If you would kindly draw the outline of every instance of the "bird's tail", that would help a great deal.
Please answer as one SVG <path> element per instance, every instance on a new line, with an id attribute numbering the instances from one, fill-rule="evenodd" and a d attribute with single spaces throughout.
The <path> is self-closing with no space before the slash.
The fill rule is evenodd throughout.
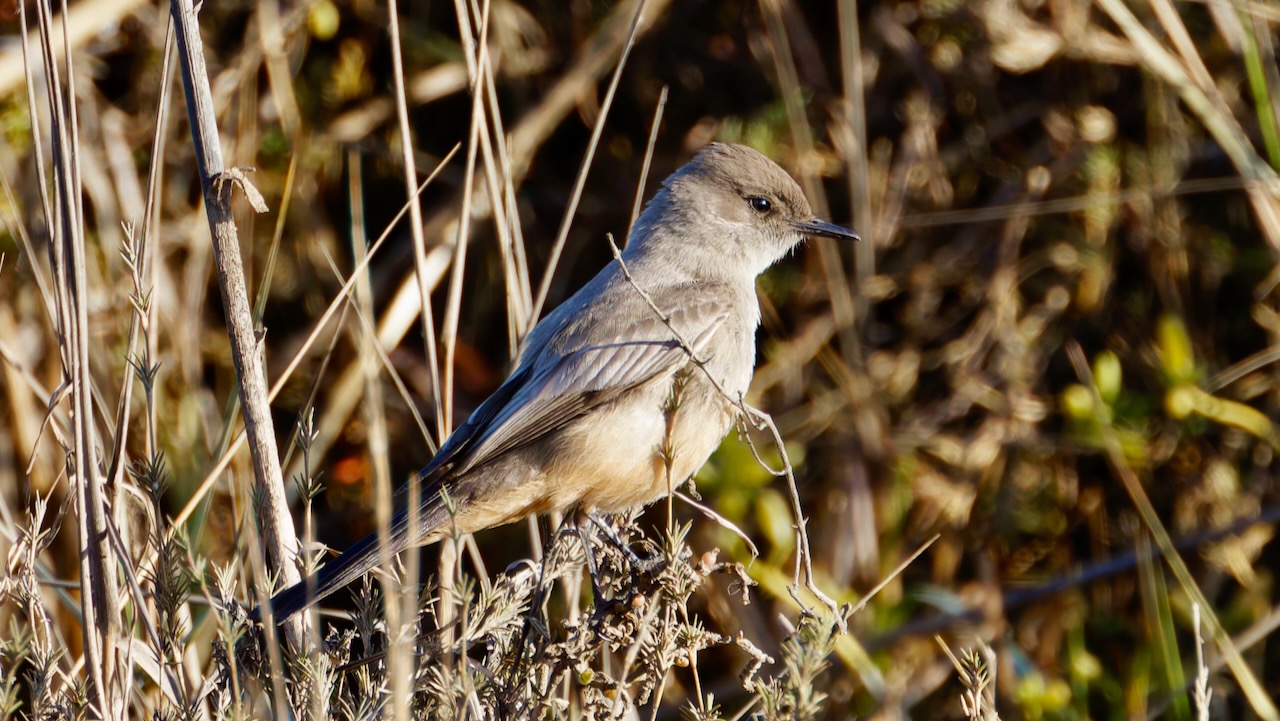
<path id="1" fill-rule="evenodd" d="M 355 581 L 378 566 L 382 557 L 379 537 L 376 532 L 366 536 L 310 577 L 276 594 L 269 602 L 276 623 L 280 623 L 296 613 L 316 603 Z M 443 499 L 437 494 L 430 496 L 424 494 L 414 535 L 419 539 L 426 539 L 435 531 L 448 524 L 449 513 Z M 390 555 L 398 554 L 415 543 L 410 537 L 409 516 L 402 511 L 393 518 L 388 530 L 387 549 Z M 259 612 L 255 609 L 250 616 L 256 618 Z"/>
<path id="2" fill-rule="evenodd" d="M 380 554 L 377 534 L 372 534 L 362 539 L 340 556 L 328 563 L 312 576 L 280 592 L 270 599 L 271 612 L 277 623 L 282 622 L 294 614 L 320 601 L 364 575 L 378 564 Z M 392 554 L 400 551 L 392 543 Z"/>

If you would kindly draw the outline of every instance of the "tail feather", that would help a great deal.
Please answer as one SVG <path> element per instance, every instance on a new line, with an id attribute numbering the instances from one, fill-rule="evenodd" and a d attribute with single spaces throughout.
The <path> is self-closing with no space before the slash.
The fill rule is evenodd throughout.
<path id="1" fill-rule="evenodd" d="M 272 615 L 277 623 L 333 594 L 366 574 L 379 565 L 383 554 L 377 532 L 366 536 L 310 577 L 276 594 L 270 601 Z M 447 524 L 449 516 L 443 500 L 437 496 L 420 508 L 416 534 L 418 540 L 424 538 Z M 387 540 L 388 550 L 391 555 L 399 554 L 415 543 L 409 536 L 409 518 L 403 510 L 392 519 Z"/>
<path id="2" fill-rule="evenodd" d="M 380 554 L 377 534 L 371 534 L 360 541 L 337 558 L 328 563 L 312 576 L 276 594 L 270 601 L 272 613 L 278 623 L 298 612 L 320 601 L 369 572 L 378 564 Z M 393 554 L 402 551 L 393 544 L 391 550 Z"/>

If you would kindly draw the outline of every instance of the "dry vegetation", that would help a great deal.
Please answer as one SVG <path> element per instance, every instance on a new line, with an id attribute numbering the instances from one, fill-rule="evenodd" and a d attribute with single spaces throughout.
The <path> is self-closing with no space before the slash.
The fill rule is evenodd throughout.
<path id="1" fill-rule="evenodd" d="M 79 0 L 68 7 L 72 69 L 17 33 L 37 26 L 37 5 L 8 4 L 0 60 L 0 448 L 0 718 L 611 718 L 907 718 L 1277 718 L 1277 479 L 1280 401 L 1280 97 L 1275 4 L 1253 0 L 647 1 L 638 23 L 635 2 L 561 1 L 206 3 L 199 18 L 225 166 L 256 169 L 218 187 L 202 181 L 165 5 Z M 681 501 L 614 524 L 649 565 L 592 535 L 606 603 L 595 603 L 581 569 L 583 545 L 552 522 L 501 529 L 425 551 L 337 599 L 351 619 L 313 618 L 291 644 L 248 627 L 244 607 L 299 569 L 273 563 L 295 533 L 262 479 L 284 475 L 305 567 L 377 527 L 388 490 L 426 461 L 440 436 L 494 389 L 530 321 L 597 270 L 634 215 L 633 200 L 713 138 L 749 143 L 792 170 L 821 214 L 856 228 L 866 240 L 853 248 L 813 242 L 764 278 L 760 365 L 749 401 L 773 415 L 786 454 L 759 428 L 729 440 L 696 479 L 696 493 L 723 523 Z M 248 291 L 238 312 L 224 306 L 202 194 L 217 225 L 230 196 Z M 849 627 L 804 588 L 807 541 L 817 586 L 842 603 Z M 810 532 L 797 535 L 790 483 L 772 474 L 789 456 Z M 254 392 L 231 359 L 261 363 L 266 385 Z M 252 212 L 252 186 L 270 211 Z"/>

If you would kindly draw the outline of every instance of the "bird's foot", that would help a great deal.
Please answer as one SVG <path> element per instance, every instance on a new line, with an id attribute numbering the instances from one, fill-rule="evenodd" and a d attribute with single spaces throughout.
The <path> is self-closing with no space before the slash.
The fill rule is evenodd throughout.
<path id="1" fill-rule="evenodd" d="M 585 513 L 586 518 L 602 532 L 605 538 L 611 545 L 625 556 L 634 570 L 643 575 L 650 575 L 662 566 L 664 561 L 661 553 L 655 553 L 648 558 L 641 558 L 630 545 L 620 537 L 615 529 L 605 519 L 594 513 Z"/>
<path id="2" fill-rule="evenodd" d="M 645 576 L 652 576 L 666 566 L 666 558 L 660 553 L 656 552 L 644 559 L 632 550 L 628 548 L 626 554 L 632 566 L 638 574 Z"/>

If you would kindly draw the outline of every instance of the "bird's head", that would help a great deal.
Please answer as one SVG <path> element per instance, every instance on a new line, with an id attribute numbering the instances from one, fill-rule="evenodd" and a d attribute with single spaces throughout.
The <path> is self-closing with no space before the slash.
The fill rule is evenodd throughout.
<path id="1" fill-rule="evenodd" d="M 664 187 L 647 206 L 632 235 L 629 252 L 656 252 L 665 256 L 690 258 L 705 266 L 710 258 L 723 265 L 722 270 L 760 274 L 806 237 L 829 237 L 857 241 L 858 234 L 815 217 L 800 187 L 785 170 L 759 152 L 743 145 L 712 143 L 664 181 Z"/>

